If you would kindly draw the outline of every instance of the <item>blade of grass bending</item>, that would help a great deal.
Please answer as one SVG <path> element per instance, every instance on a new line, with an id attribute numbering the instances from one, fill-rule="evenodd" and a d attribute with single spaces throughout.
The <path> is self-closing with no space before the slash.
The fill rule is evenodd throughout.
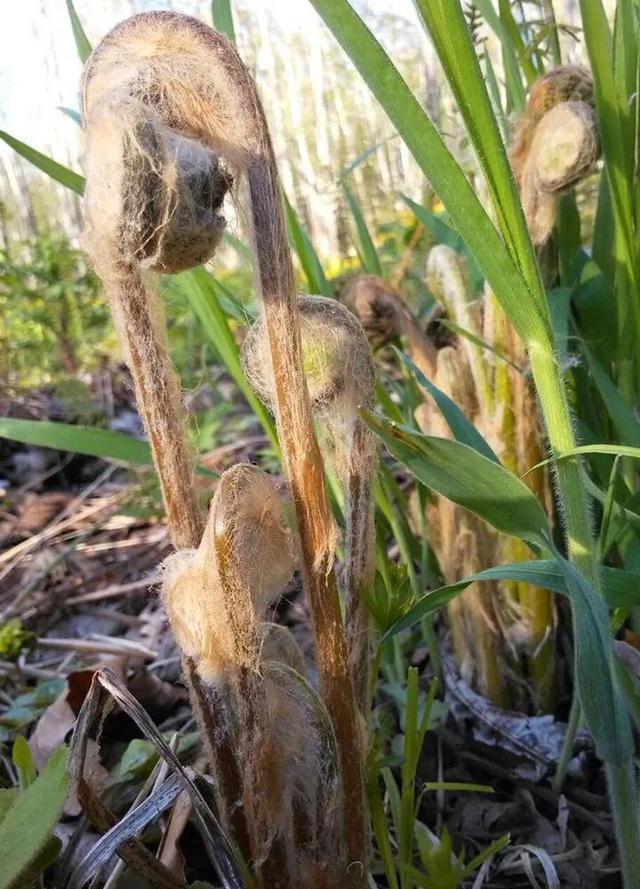
<path id="1" fill-rule="evenodd" d="M 182 273 L 175 278 L 171 284 L 179 287 L 186 297 L 192 310 L 202 325 L 228 372 L 253 410 L 264 429 L 276 454 L 280 453 L 279 445 L 274 422 L 268 410 L 256 396 L 247 382 L 241 363 L 238 346 L 229 325 L 227 317 L 221 307 L 216 294 L 215 282 L 202 267 Z"/>
<path id="2" fill-rule="evenodd" d="M 468 576 L 456 582 L 436 589 L 423 595 L 412 607 L 385 632 L 382 642 L 410 628 L 420 622 L 424 617 L 435 613 L 466 589 L 472 583 L 496 581 L 515 581 L 546 589 L 559 594 L 568 595 L 566 581 L 555 560 L 546 559 L 511 563 L 487 569 Z M 602 566 L 601 573 L 603 594 L 609 608 L 634 607 L 640 603 L 640 574 Z"/>
<path id="3" fill-rule="evenodd" d="M 49 448 L 135 464 L 150 465 L 152 461 L 149 445 L 143 441 L 114 431 L 85 426 L 46 421 L 5 418 L 0 418 L 0 438 L 12 440 L 41 447 Z"/>
<path id="4" fill-rule="evenodd" d="M 556 561 L 563 574 L 572 607 L 574 636 L 575 680 L 579 692 L 580 702 L 590 731 L 593 735 L 598 753 L 607 763 L 615 767 L 630 762 L 633 752 L 633 738 L 628 714 L 615 673 L 608 613 L 602 599 L 579 571 L 567 560 L 556 554 Z M 637 818 L 637 812 L 629 813 L 630 817 Z"/>
<path id="5" fill-rule="evenodd" d="M 509 845 L 511 838 L 510 834 L 506 834 L 494 841 L 466 864 L 464 868 L 459 875 L 459 880 L 470 878 L 481 865 L 490 858 Z"/>
<path id="6" fill-rule="evenodd" d="M 500 465 L 500 461 L 488 443 L 454 401 L 431 382 L 415 364 L 410 357 L 401 352 L 398 348 L 393 347 L 398 358 L 414 375 L 419 385 L 426 390 L 436 403 L 456 440 L 471 447 L 479 453 Z"/>
<path id="7" fill-rule="evenodd" d="M 226 229 L 223 235 L 223 240 L 234 249 L 245 259 L 251 260 L 252 254 L 251 250 L 247 244 L 234 234 Z"/>
<path id="8" fill-rule="evenodd" d="M 584 445 L 575 447 L 542 461 L 528 469 L 525 476 L 537 469 L 548 464 L 555 463 L 565 460 L 571 457 L 592 454 L 602 454 L 627 457 L 634 459 L 640 459 L 640 447 L 636 447 L 621 445 L 595 444 L 597 445 Z"/>
<path id="9" fill-rule="evenodd" d="M 58 110 L 59 110 L 66 116 L 75 122 L 78 126 L 82 127 L 82 121 L 80 113 L 76 110 L 65 106 L 58 106 Z"/>
<path id="10" fill-rule="evenodd" d="M 502 361 L 503 361 L 519 373 L 523 372 L 521 367 L 516 364 L 497 348 L 491 345 L 481 338 L 475 335 L 470 331 L 445 318 L 440 318 L 438 321 L 439 325 L 443 326 L 459 336 L 465 338 L 475 345 L 490 352 Z"/>
<path id="11" fill-rule="evenodd" d="M 514 18 L 509 0 L 498 0 L 500 18 L 507 35 L 509 41 L 516 51 L 518 60 L 529 85 L 537 79 L 538 73 L 529 55 L 518 24 Z"/>
<path id="12" fill-rule="evenodd" d="M 0 138 L 31 164 L 45 173 L 51 178 L 77 194 L 82 195 L 84 191 L 85 179 L 78 174 L 28 145 L 15 138 L 4 131 L 0 130 Z"/>
<path id="13" fill-rule="evenodd" d="M 386 878 L 390 889 L 399 889 L 393 856 L 393 852 L 390 840 L 390 834 L 379 784 L 376 766 L 370 766 L 368 770 L 369 774 L 367 782 L 367 793 L 373 828 L 379 854 L 383 865 Z"/>
<path id="14" fill-rule="evenodd" d="M 534 249 L 529 235 L 514 179 L 465 17 L 458 0 L 413 0 L 433 42 L 471 139 L 491 193 L 502 235 L 529 288 L 530 296 L 536 303 L 542 317 L 548 320 L 546 300 Z M 534 79 L 537 75 L 532 65 L 531 75 Z"/>
<path id="15" fill-rule="evenodd" d="M 475 0 L 475 5 L 478 9 L 489 26 L 500 41 L 503 54 L 503 64 L 505 71 L 505 78 L 508 98 L 513 109 L 518 112 L 524 108 L 525 102 L 525 92 L 520 74 L 520 68 L 514 48 L 508 34 L 494 8 L 491 0 Z"/>
<path id="16" fill-rule="evenodd" d="M 611 470 L 597 542 L 597 546 L 600 562 L 605 558 L 609 547 L 608 538 L 610 525 L 614 510 L 615 502 L 615 490 L 619 466 L 622 458 L 618 455 L 614 460 Z"/>
<path id="17" fill-rule="evenodd" d="M 421 434 L 405 427 L 399 427 L 368 411 L 362 410 L 361 415 L 366 423 L 382 440 L 392 455 L 407 467 L 423 484 L 462 507 L 474 513 L 502 532 L 523 539 L 536 550 L 549 550 L 550 532 L 543 507 L 530 490 L 519 478 L 467 445 L 456 441 Z"/>
<path id="18" fill-rule="evenodd" d="M 153 465 L 151 451 L 147 442 L 110 430 L 78 425 L 47 421 L 39 421 L 9 418 L 0 418 L 0 437 L 11 440 L 40 447 L 97 457 L 106 460 L 113 460 L 136 465 Z M 196 466 L 198 474 L 217 479 L 218 473 L 203 466 Z"/>
<path id="19" fill-rule="evenodd" d="M 66 0 L 67 11 L 68 13 L 79 58 L 84 63 L 88 58 L 92 51 L 91 45 L 86 35 L 81 22 L 74 7 L 73 0 Z"/>
<path id="20" fill-rule="evenodd" d="M 216 29 L 224 34 L 234 44 L 236 39 L 231 0 L 212 0 L 211 5 L 212 20 Z"/>
<path id="21" fill-rule="evenodd" d="M 343 178 L 341 185 L 355 223 L 360 244 L 360 254 L 364 270 L 368 273 L 382 277 L 383 273 L 379 258 L 374 244 L 359 204 L 345 180 Z"/>
<path id="22" fill-rule="evenodd" d="M 332 31 L 362 75 L 449 212 L 450 218 L 476 259 L 480 268 L 524 341 L 549 340 L 548 320 L 537 304 L 532 301 L 530 292 L 509 252 L 460 167 L 447 148 L 432 121 L 418 102 L 382 47 L 346 0 L 309 0 Z"/>
<path id="23" fill-rule="evenodd" d="M 620 108 L 618 90 L 614 74 L 613 39 L 601 0 L 580 0 L 580 5 L 585 42 L 594 78 L 594 90 L 603 154 L 612 200 L 614 219 L 614 251 L 618 267 L 618 287 L 623 289 L 622 297 L 625 305 L 634 319 L 636 331 L 640 329 L 640 307 L 637 299 L 636 286 L 637 276 L 633 212 L 632 185 L 634 178 L 628 176 L 631 160 L 625 156 L 628 143 L 623 126 L 623 119 L 628 116 L 628 108 Z"/>
<path id="24" fill-rule="evenodd" d="M 294 209 L 286 195 L 283 195 L 290 243 L 299 259 L 310 293 L 329 297 L 333 296 L 332 289 L 326 277 L 318 256 L 305 229 L 301 224 Z"/>
<path id="25" fill-rule="evenodd" d="M 587 358 L 591 374 L 611 420 L 619 436 L 625 443 L 640 447 L 640 425 L 632 410 L 626 403 L 622 395 L 600 363 L 592 354 L 584 342 L 581 347 Z"/>
<path id="26" fill-rule="evenodd" d="M 375 153 L 384 145 L 391 140 L 397 138 L 398 134 L 394 133 L 389 136 L 370 146 L 360 154 L 346 167 L 342 171 L 339 178 L 339 182 L 343 180 L 359 166 Z"/>
<path id="27" fill-rule="evenodd" d="M 401 193 L 400 197 L 413 213 L 419 221 L 423 223 L 437 244 L 445 244 L 458 252 L 462 250 L 464 243 L 459 234 L 434 212 L 419 204 L 414 201 L 405 194 Z"/>

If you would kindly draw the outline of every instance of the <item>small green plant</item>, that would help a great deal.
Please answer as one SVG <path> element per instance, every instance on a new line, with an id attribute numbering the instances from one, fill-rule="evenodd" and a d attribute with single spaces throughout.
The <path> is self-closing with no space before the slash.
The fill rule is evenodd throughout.
<path id="1" fill-rule="evenodd" d="M 68 750 L 63 745 L 54 753 L 40 774 L 36 776 L 35 769 L 26 741 L 22 738 L 15 741 L 13 758 L 20 777 L 20 788 L 0 790 L 0 878 L 0 889 L 14 889 L 37 881 L 42 873 L 56 858 L 61 848 L 61 841 L 52 834 L 57 823 L 69 789 L 69 778 L 67 768 Z"/>
<path id="2" fill-rule="evenodd" d="M 4 660 L 15 661 L 25 651 L 33 650 L 37 640 L 35 634 L 27 630 L 23 626 L 20 618 L 13 618 L 0 626 L 0 658 Z"/>
<path id="3" fill-rule="evenodd" d="M 108 310 L 97 278 L 87 265 L 85 257 L 60 236 L 42 234 L 28 245 L 15 245 L 0 251 L 0 376 L 7 384 L 24 386 L 45 381 L 58 382 L 81 368 L 95 367 L 100 359 L 95 348 L 108 350 Z M 37 367 L 37 379 L 33 374 Z"/>

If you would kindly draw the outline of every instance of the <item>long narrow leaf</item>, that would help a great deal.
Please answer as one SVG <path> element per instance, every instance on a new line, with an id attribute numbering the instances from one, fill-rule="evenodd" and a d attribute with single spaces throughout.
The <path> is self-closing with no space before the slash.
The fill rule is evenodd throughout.
<path id="1" fill-rule="evenodd" d="M 305 275 L 310 293 L 331 297 L 332 293 L 331 287 L 326 277 L 318 256 L 307 233 L 301 224 L 294 209 L 285 194 L 284 199 L 288 230 L 290 242 L 297 255 Z"/>
<path id="2" fill-rule="evenodd" d="M 39 421 L 9 418 L 0 418 L 0 437 L 41 447 L 49 448 L 135 464 L 146 465 L 153 463 L 148 443 L 114 431 L 85 426 L 46 421 Z"/>
<path id="3" fill-rule="evenodd" d="M 235 43 L 236 37 L 231 4 L 231 0 L 212 0 L 211 5 L 212 18 L 216 29 L 224 34 L 233 43 Z"/>
<path id="4" fill-rule="evenodd" d="M 79 195 L 83 195 L 85 182 L 83 177 L 19 140 L 4 131 L 0 130 L 0 138 L 4 141 L 20 155 L 51 178 Z"/>
<path id="5" fill-rule="evenodd" d="M 135 465 L 151 465 L 153 461 L 150 447 L 146 442 L 114 431 L 92 427 L 48 421 L 39 421 L 9 418 L 0 418 L 0 438 L 12 440 L 41 447 L 98 457 L 105 460 L 112 460 Z M 219 477 L 216 472 L 203 466 L 196 466 L 198 474 L 213 478 Z"/>
<path id="6" fill-rule="evenodd" d="M 397 356 L 413 373 L 418 384 L 433 398 L 457 441 L 467 445 L 489 459 L 499 464 L 500 461 L 488 443 L 453 400 L 431 382 L 409 357 L 394 347 Z"/>
<path id="7" fill-rule="evenodd" d="M 436 589 L 424 595 L 398 620 L 388 629 L 384 637 L 385 640 L 417 624 L 425 617 L 438 611 L 467 588 L 471 583 L 490 582 L 513 582 L 524 583 L 568 596 L 568 591 L 565 577 L 556 560 L 547 559 L 511 563 L 494 567 L 466 576 L 458 581 Z M 610 608 L 631 608 L 640 605 L 640 574 L 602 566 L 601 571 L 602 592 L 605 600 Z"/>
<path id="8" fill-rule="evenodd" d="M 525 92 L 523 87 L 517 58 L 509 36 L 493 6 L 492 0 L 475 0 L 475 4 L 489 26 L 500 40 L 503 52 L 507 91 L 514 110 L 519 112 L 525 107 Z"/>
<path id="9" fill-rule="evenodd" d="M 69 17 L 78 54 L 83 64 L 87 60 L 92 51 L 91 45 L 85 33 L 81 22 L 74 7 L 73 0 L 66 0 L 67 10 Z"/>
<path id="10" fill-rule="evenodd" d="M 193 312 L 199 320 L 230 375 L 248 402 L 261 423 L 277 454 L 280 450 L 274 423 L 268 411 L 256 396 L 247 381 L 242 368 L 238 346 L 231 330 L 226 316 L 219 303 L 215 289 L 215 280 L 201 267 L 183 273 L 173 280 L 173 285 L 179 287 L 186 297 Z"/>
<path id="11" fill-rule="evenodd" d="M 343 180 L 341 184 L 357 229 L 360 246 L 360 254 L 363 266 L 365 271 L 371 274 L 382 276 L 383 272 L 377 252 L 368 228 L 365 221 L 361 208 L 347 183 Z"/>
<path id="12" fill-rule="evenodd" d="M 535 549 L 548 550 L 550 546 L 550 531 L 543 507 L 530 490 L 519 478 L 472 448 L 456 441 L 419 434 L 412 430 L 397 426 L 364 409 L 361 414 L 366 423 L 382 440 L 392 455 L 407 467 L 423 484 L 462 507 L 474 513 L 502 532 L 523 539 Z"/>
<path id="13" fill-rule="evenodd" d="M 414 0 L 432 39 L 472 141 L 492 196 L 502 234 L 529 287 L 531 296 L 536 302 L 542 316 L 546 317 L 546 303 L 538 266 L 508 159 L 464 14 L 458 0 Z"/>
<path id="14" fill-rule="evenodd" d="M 622 764 L 629 761 L 633 753 L 633 742 L 629 717 L 616 675 L 607 610 L 602 599 L 588 582 L 569 562 L 558 555 L 557 560 L 563 573 L 572 607 L 574 639 L 575 680 L 586 721 L 595 741 L 598 754 L 609 763 Z"/>

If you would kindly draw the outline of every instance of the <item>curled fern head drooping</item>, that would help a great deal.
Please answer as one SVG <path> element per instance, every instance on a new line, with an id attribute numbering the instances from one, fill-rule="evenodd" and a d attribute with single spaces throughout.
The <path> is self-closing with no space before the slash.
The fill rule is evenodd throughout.
<path id="1" fill-rule="evenodd" d="M 132 18 L 114 30 L 94 51 L 85 69 L 82 88 L 82 109 L 87 135 L 87 186 L 85 205 L 88 244 L 102 271 L 114 256 L 163 272 L 174 273 L 205 262 L 214 251 L 226 222 L 218 212 L 233 180 L 228 162 L 221 160 L 211 127 L 205 122 L 205 111 L 214 103 L 210 80 L 204 79 L 198 57 L 205 53 L 205 38 L 199 25 L 184 17 L 176 17 L 171 28 L 166 27 L 165 15 L 151 14 Z"/>
<path id="2" fill-rule="evenodd" d="M 573 187 L 590 173 L 600 154 L 600 145 L 594 106 L 593 83 L 590 72 L 583 67 L 569 65 L 557 67 L 539 79 L 532 88 L 527 107 L 516 132 L 510 152 L 510 161 L 519 186 L 526 218 L 535 245 L 542 245 L 549 237 L 555 220 L 555 210 L 558 196 Z"/>

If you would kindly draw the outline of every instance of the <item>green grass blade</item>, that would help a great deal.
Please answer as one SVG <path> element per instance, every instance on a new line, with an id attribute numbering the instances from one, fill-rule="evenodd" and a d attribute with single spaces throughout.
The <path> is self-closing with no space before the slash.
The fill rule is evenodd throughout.
<path id="1" fill-rule="evenodd" d="M 407 206 L 414 214 L 419 221 L 423 223 L 431 235 L 435 243 L 440 244 L 445 244 L 458 252 L 462 250 L 464 243 L 459 234 L 434 212 L 415 202 L 406 195 L 401 193 L 400 197 Z"/>
<path id="2" fill-rule="evenodd" d="M 228 245 L 234 249 L 245 259 L 251 261 L 252 257 L 252 252 L 250 247 L 242 240 L 230 231 L 224 230 L 223 239 Z"/>
<path id="3" fill-rule="evenodd" d="M 519 478 L 467 445 L 446 439 L 423 435 L 405 427 L 399 427 L 368 411 L 362 410 L 361 415 L 366 423 L 382 440 L 392 455 L 409 469 L 424 485 L 464 508 L 474 513 L 502 532 L 525 540 L 535 549 L 549 550 L 550 531 L 543 507 L 530 490 Z"/>
<path id="4" fill-rule="evenodd" d="M 513 109 L 518 112 L 524 108 L 526 99 L 525 90 L 523 86 L 517 57 L 513 45 L 501 20 L 494 9 L 492 0 L 475 0 L 475 5 L 489 26 L 500 40 L 503 56 L 507 94 Z"/>
<path id="5" fill-rule="evenodd" d="M 343 180 L 351 173 L 366 161 L 384 145 L 393 139 L 397 138 L 397 134 L 392 134 L 368 147 L 358 155 L 356 157 L 348 166 L 343 169 L 339 179 Z"/>
<path id="6" fill-rule="evenodd" d="M 153 462 L 149 445 L 145 442 L 114 431 L 91 427 L 54 422 L 7 418 L 0 418 L 0 437 L 36 446 L 120 461 L 132 464 L 149 465 Z"/>
<path id="7" fill-rule="evenodd" d="M 92 51 L 91 45 L 86 35 L 81 22 L 74 7 L 73 0 L 66 0 L 67 9 L 78 54 L 82 63 L 86 62 Z"/>
<path id="8" fill-rule="evenodd" d="M 467 445 L 490 460 L 500 463 L 498 458 L 488 443 L 453 400 L 431 382 L 409 357 L 394 347 L 397 357 L 413 374 L 418 384 L 433 398 L 457 441 Z"/>
<path id="9" fill-rule="evenodd" d="M 640 447 L 640 426 L 632 410 L 626 403 L 620 392 L 601 365 L 583 343 L 583 350 L 586 354 L 591 374 L 615 429 L 624 444 Z"/>
<path id="10" fill-rule="evenodd" d="M 0 130 L 0 138 L 24 158 L 51 178 L 79 195 L 83 195 L 85 182 L 83 177 L 26 144 L 18 140 L 4 131 Z"/>
<path id="11" fill-rule="evenodd" d="M 59 110 L 66 116 L 72 120 L 79 126 L 82 127 L 82 121 L 80 113 L 76 110 L 65 106 L 58 106 L 58 110 Z"/>
<path id="12" fill-rule="evenodd" d="M 635 292 L 636 268 L 632 189 L 633 177 L 629 177 L 630 159 L 626 157 L 627 141 L 622 121 L 629 116 L 627 108 L 620 108 L 618 91 L 613 66 L 613 39 L 601 0 L 580 0 L 584 37 L 594 78 L 594 89 L 603 153 L 613 205 L 616 224 L 616 251 L 621 268 L 625 275 L 628 298 L 637 303 L 637 296 Z"/>
<path id="13" fill-rule="evenodd" d="M 524 342 L 549 340 L 548 323 L 531 294 L 509 252 L 460 167 L 445 145 L 441 136 L 379 43 L 346 0 L 310 0 L 343 47 L 396 128 L 448 211 L 453 223 L 473 254 L 479 266 Z"/>
<path id="14" fill-rule="evenodd" d="M 467 576 L 456 582 L 430 591 L 417 600 L 406 613 L 387 630 L 383 637 L 383 641 L 418 624 L 425 617 L 435 613 L 445 606 L 473 583 L 488 582 L 512 582 L 525 583 L 535 587 L 546 589 L 559 594 L 569 595 L 565 578 L 555 559 L 541 559 L 506 564 L 487 569 Z M 640 574 L 620 569 L 601 567 L 602 591 L 605 600 L 609 608 L 630 608 L 640 604 Z"/>
<path id="15" fill-rule="evenodd" d="M 360 245 L 359 251 L 364 271 L 382 277 L 383 273 L 378 254 L 366 223 L 360 206 L 347 183 L 343 180 L 341 184 L 348 204 L 355 223 Z"/>
<path id="16" fill-rule="evenodd" d="M 461 872 L 459 876 L 460 880 L 468 879 L 479 869 L 484 862 L 506 847 L 511 842 L 510 834 L 505 834 L 493 842 L 472 859 L 468 863 Z"/>
<path id="17" fill-rule="evenodd" d="M 136 465 L 152 465 L 153 461 L 150 448 L 147 442 L 110 430 L 86 426 L 47 421 L 41 421 L 7 418 L 0 418 L 0 438 L 11 440 L 40 447 L 81 454 Z M 218 473 L 203 466 L 196 466 L 198 474 L 217 479 Z"/>
<path id="18" fill-rule="evenodd" d="M 621 445 L 596 444 L 594 445 L 583 445 L 572 448 L 545 460 L 528 469 L 526 475 L 539 468 L 546 465 L 576 456 L 595 454 L 599 454 L 628 457 L 634 459 L 640 459 L 640 447 L 636 447 Z"/>
<path id="19" fill-rule="evenodd" d="M 284 200 L 289 238 L 291 245 L 296 253 L 305 276 L 310 293 L 329 297 L 333 296 L 332 289 L 326 277 L 318 256 L 305 229 L 301 224 L 294 209 L 285 194 Z"/>
<path id="20" fill-rule="evenodd" d="M 515 49 L 521 68 L 529 84 L 533 83 L 537 77 L 538 73 L 526 48 L 521 32 L 520 28 L 513 15 L 510 0 L 498 0 L 500 18 L 510 43 Z"/>
<path id="21" fill-rule="evenodd" d="M 19 794 L 9 809 L 0 826 L 0 889 L 9 889 L 18 886 L 20 877 L 39 856 L 57 823 L 68 792 L 69 778 L 67 771 L 68 749 L 62 745 L 53 755 L 37 779 L 23 792 Z"/>
<path id="22" fill-rule="evenodd" d="M 582 708 L 588 727 L 594 738 L 598 755 L 609 763 L 620 765 L 630 760 L 633 754 L 633 741 L 629 717 L 617 678 L 613 656 L 608 613 L 603 600 L 583 576 L 571 563 L 557 555 L 558 564 L 563 573 L 572 607 L 575 663 L 574 676 Z"/>
<path id="23" fill-rule="evenodd" d="M 380 858 L 384 869 L 386 879 L 390 889 L 399 889 L 390 838 L 390 834 L 379 784 L 378 774 L 376 768 L 369 768 L 370 773 L 367 780 L 367 794 L 372 824 Z"/>
<path id="24" fill-rule="evenodd" d="M 241 363 L 239 349 L 216 293 L 216 282 L 202 267 L 182 273 L 172 280 L 172 285 L 178 287 L 184 294 L 193 312 L 198 319 L 227 370 L 258 418 L 277 454 L 279 454 L 279 445 L 274 422 L 268 410 L 257 397 L 247 382 Z"/>
<path id="25" fill-rule="evenodd" d="M 212 20 L 216 29 L 224 34 L 234 44 L 236 39 L 231 0 L 212 0 L 211 5 Z"/>
<path id="26" fill-rule="evenodd" d="M 528 231 L 511 168 L 465 17 L 458 0 L 414 0 L 419 12 L 431 37 L 471 139 L 491 193 L 502 235 L 522 273 L 542 315 L 546 317 L 546 299 L 533 246 Z M 537 75 L 532 65 L 531 75 L 534 79 Z"/>

